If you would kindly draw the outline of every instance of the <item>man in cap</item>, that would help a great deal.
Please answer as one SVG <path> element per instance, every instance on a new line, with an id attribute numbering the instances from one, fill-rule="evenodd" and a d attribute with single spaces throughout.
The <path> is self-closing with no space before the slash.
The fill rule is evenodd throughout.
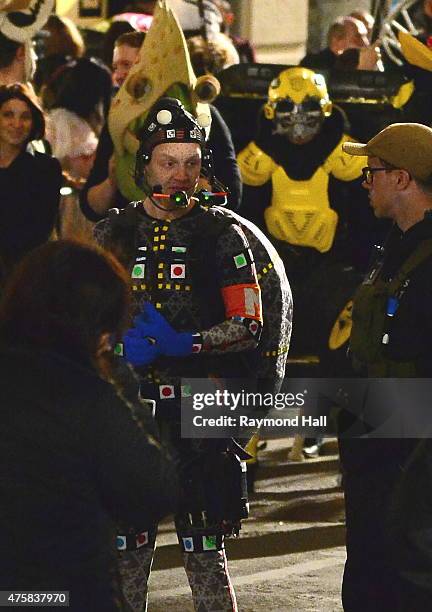
<path id="1" fill-rule="evenodd" d="M 389 125 L 366 144 L 344 143 L 343 150 L 350 155 L 367 156 L 367 165 L 363 170 L 363 187 L 368 190 L 370 203 L 376 217 L 390 218 L 394 223 L 384 247 L 379 248 L 377 256 L 354 298 L 350 351 L 355 367 L 369 378 L 412 378 L 432 376 L 432 282 L 432 129 L 417 123 Z M 431 591 L 432 553 L 428 540 L 432 522 L 432 514 L 425 487 L 414 482 L 419 473 L 424 477 L 418 482 L 431 482 L 431 449 L 428 441 L 421 441 L 422 460 L 416 463 L 417 468 L 407 501 L 407 487 L 402 475 L 412 462 L 411 454 L 418 455 L 419 441 L 410 437 L 348 439 L 341 434 L 340 449 L 344 473 L 347 531 L 347 554 L 342 593 L 344 609 L 348 611 L 425 610 L 430 606 Z M 363 406 L 366 414 L 379 415 L 383 405 Z M 385 436 L 387 420 L 383 419 L 381 430 Z"/>
<path id="2" fill-rule="evenodd" d="M 225 536 L 237 532 L 246 509 L 245 482 L 239 460 L 248 456 L 231 440 L 206 440 L 182 439 L 180 425 L 181 408 L 192 399 L 184 379 L 246 375 L 241 368 L 241 354 L 256 347 L 260 336 L 261 322 L 261 296 L 252 255 L 243 231 L 237 223 L 201 206 L 196 191 L 201 171 L 211 174 L 211 162 L 202 125 L 174 98 L 162 98 L 151 110 L 142 129 L 135 176 L 136 182 L 146 194 L 144 201 L 131 203 L 123 210 L 113 209 L 108 218 L 96 226 L 96 236 L 99 242 L 116 252 L 131 271 L 132 287 L 136 313 L 141 313 L 117 350 L 136 366 L 140 377 L 140 395 L 156 401 L 156 418 L 164 438 L 171 442 L 179 459 L 183 488 L 183 499 L 176 517 L 176 526 L 196 610 L 237 610 L 235 597 L 227 571 L 223 542 Z M 148 580 L 155 546 L 156 526 L 136 525 L 133 534 L 128 529 L 120 537 L 120 568 L 124 596 L 129 610 L 142 610 L 145 605 Z"/>

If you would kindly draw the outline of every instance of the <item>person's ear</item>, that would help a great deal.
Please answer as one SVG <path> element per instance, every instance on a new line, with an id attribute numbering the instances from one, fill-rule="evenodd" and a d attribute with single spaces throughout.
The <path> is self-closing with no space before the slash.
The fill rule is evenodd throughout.
<path id="1" fill-rule="evenodd" d="M 15 56 L 16 61 L 20 62 L 21 63 L 25 61 L 25 49 L 24 45 L 22 45 L 17 48 Z"/>
<path id="2" fill-rule="evenodd" d="M 401 170 L 398 170 L 397 181 L 397 185 L 400 190 L 406 189 L 408 186 L 411 180 L 411 176 L 409 172 L 403 169 L 399 169 Z"/>

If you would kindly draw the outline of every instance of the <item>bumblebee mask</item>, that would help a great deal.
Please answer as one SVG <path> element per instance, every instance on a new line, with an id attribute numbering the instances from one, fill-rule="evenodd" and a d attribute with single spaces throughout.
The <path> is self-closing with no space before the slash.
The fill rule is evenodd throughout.
<path id="1" fill-rule="evenodd" d="M 330 116 L 332 109 L 332 104 L 329 98 L 325 81 L 323 76 L 305 68 L 297 67 L 284 70 L 270 85 L 268 93 L 268 100 L 264 108 L 265 117 L 273 121 L 274 125 L 274 133 L 285 136 L 294 144 L 305 144 L 314 138 L 320 130 L 325 118 Z"/>
<path id="2" fill-rule="evenodd" d="M 296 104 L 291 100 L 287 98 L 276 105 L 274 122 L 275 126 L 274 133 L 285 136 L 294 144 L 303 144 L 310 141 L 317 135 L 321 128 L 324 118 L 318 99 L 310 98 L 299 104 Z"/>

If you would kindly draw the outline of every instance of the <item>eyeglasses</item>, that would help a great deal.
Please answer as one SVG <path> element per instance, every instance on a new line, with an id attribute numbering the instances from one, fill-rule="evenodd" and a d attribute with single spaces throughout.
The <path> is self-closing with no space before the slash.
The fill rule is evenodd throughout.
<path id="1" fill-rule="evenodd" d="M 378 167 L 366 167 L 362 168 L 362 180 L 368 184 L 372 184 L 373 180 L 373 173 L 379 171 L 388 171 L 389 169 L 390 168 Z"/>

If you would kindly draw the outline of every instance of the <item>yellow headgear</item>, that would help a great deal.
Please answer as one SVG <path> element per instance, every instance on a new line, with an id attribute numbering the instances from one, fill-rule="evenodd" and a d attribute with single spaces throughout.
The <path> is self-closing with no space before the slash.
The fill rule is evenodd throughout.
<path id="1" fill-rule="evenodd" d="M 275 110 L 278 103 L 289 98 L 296 104 L 302 103 L 304 99 L 308 97 L 317 99 L 321 107 L 324 117 L 330 117 L 332 110 L 332 103 L 329 98 L 326 83 L 323 76 L 303 67 L 296 67 L 286 69 L 279 74 L 270 84 L 268 92 L 268 100 L 264 107 L 264 114 L 267 119 L 273 120 L 275 116 Z"/>

